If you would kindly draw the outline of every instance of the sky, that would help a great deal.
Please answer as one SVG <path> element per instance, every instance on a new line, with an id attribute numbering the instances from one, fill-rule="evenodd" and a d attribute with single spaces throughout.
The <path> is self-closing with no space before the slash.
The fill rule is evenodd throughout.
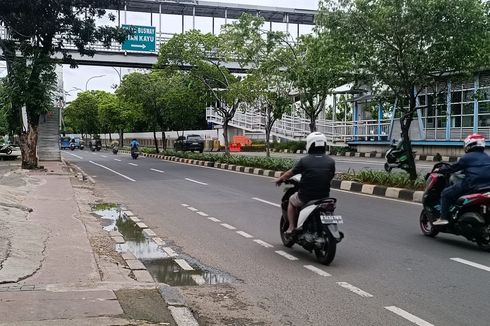
<path id="1" fill-rule="evenodd" d="M 102 90 L 114 92 L 115 86 L 119 84 L 119 76 L 118 71 L 123 76 L 137 69 L 132 69 L 113 67 L 80 66 L 77 68 L 73 69 L 68 66 L 63 66 L 64 87 L 66 96 L 65 101 L 69 102 L 76 98 L 78 93 L 86 88 L 89 90 Z M 306 9 L 317 9 L 319 0 L 228 0 L 224 1 L 214 0 L 214 2 L 227 3 L 236 3 L 252 5 Z M 164 32 L 175 33 L 181 31 L 181 20 L 180 16 L 175 16 L 165 15 L 163 18 L 162 28 Z M 150 25 L 150 15 L 141 13 L 132 13 L 128 12 L 127 17 L 128 24 L 141 25 Z M 196 28 L 200 29 L 204 32 L 211 32 L 211 19 L 207 19 L 203 17 L 196 17 Z M 186 17 L 185 24 L 187 30 L 191 28 L 192 24 L 192 17 Z M 274 24 L 273 28 L 279 30 L 285 31 L 285 24 Z M 309 27 L 303 25 L 299 31 L 306 34 L 309 30 Z M 158 25 L 158 20 L 154 15 L 153 26 Z M 109 20 L 103 20 L 100 24 L 110 24 Z M 224 23 L 224 18 L 221 23 L 220 20 L 216 19 L 216 25 Z M 2 74 L 2 63 L 0 63 L 0 77 Z M 296 32 L 295 26 L 292 33 Z"/>

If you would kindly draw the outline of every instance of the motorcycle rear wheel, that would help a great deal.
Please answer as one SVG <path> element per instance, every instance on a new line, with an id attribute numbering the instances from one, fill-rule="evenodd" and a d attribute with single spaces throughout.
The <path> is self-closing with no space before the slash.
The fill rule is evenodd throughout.
<path id="1" fill-rule="evenodd" d="M 337 242 L 335 239 L 327 229 L 324 233 L 325 244 L 323 248 L 321 249 L 315 249 L 315 254 L 318 261 L 319 262 L 324 265 L 329 265 L 333 260 L 335 256 L 336 252 L 336 246 Z"/>
<path id="2" fill-rule="evenodd" d="M 290 248 L 294 245 L 295 242 L 294 239 L 290 239 L 285 236 L 284 233 L 288 228 L 289 226 L 289 222 L 287 221 L 282 217 L 281 216 L 280 223 L 280 234 L 282 242 L 285 247 Z"/>
<path id="3" fill-rule="evenodd" d="M 11 155 L 12 153 L 12 147 L 7 147 L 6 152 L 7 155 Z"/>
<path id="4" fill-rule="evenodd" d="M 385 171 L 389 173 L 390 173 L 392 169 L 389 164 L 390 163 L 385 163 L 384 166 Z"/>
<path id="5" fill-rule="evenodd" d="M 435 237 L 440 232 L 436 230 L 435 229 L 430 218 L 427 214 L 425 210 L 422 210 L 419 221 L 419 225 L 423 234 L 426 236 L 431 237 Z"/>

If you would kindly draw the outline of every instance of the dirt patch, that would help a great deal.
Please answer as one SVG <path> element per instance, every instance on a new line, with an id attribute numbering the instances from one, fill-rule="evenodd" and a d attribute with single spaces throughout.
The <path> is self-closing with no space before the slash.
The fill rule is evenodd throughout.
<path id="1" fill-rule="evenodd" d="M 259 304 L 248 302 L 243 293 L 233 285 L 227 284 L 221 284 L 214 286 L 186 287 L 181 289 L 185 296 L 186 300 L 193 311 L 200 325 L 231 325 L 236 326 L 247 325 L 282 325 L 279 321 L 271 320 L 270 314 Z"/>
<path id="2" fill-rule="evenodd" d="M 176 326 L 176 325 L 164 301 L 156 289 L 146 290 L 136 289 L 138 290 L 128 289 L 124 289 L 115 292 L 118 300 L 124 312 L 126 318 L 129 318 L 135 320 L 142 320 L 160 324 L 161 325 L 167 325 Z"/>

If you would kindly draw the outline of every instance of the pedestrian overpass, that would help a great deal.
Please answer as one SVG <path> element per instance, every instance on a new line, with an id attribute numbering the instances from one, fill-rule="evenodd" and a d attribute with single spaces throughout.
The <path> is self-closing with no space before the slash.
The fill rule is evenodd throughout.
<path id="1" fill-rule="evenodd" d="M 244 13 L 255 15 L 263 17 L 271 31 L 275 23 L 283 24 L 287 32 L 298 37 L 300 33 L 300 26 L 305 25 L 313 26 L 316 10 L 245 5 L 240 4 L 192 0 L 161 1 L 149 0 L 127 0 L 121 2 L 121 7 L 115 7 L 101 8 L 114 11 L 117 18 L 117 26 L 132 25 L 127 13 L 136 13 L 148 18 L 150 28 L 154 30 L 152 37 L 153 45 L 147 48 L 143 45 L 137 45 L 129 50 L 122 45 L 114 41 L 108 48 L 101 43 L 91 44 L 96 54 L 92 57 L 79 55 L 75 44 L 67 42 L 64 46 L 77 62 L 81 65 L 104 66 L 135 68 L 150 68 L 156 63 L 160 47 L 176 34 L 165 30 L 163 26 L 164 19 L 169 15 L 180 17 L 181 23 L 181 33 L 186 31 L 186 18 L 192 18 L 192 24 L 191 29 L 196 29 L 196 18 L 203 17 L 209 21 L 210 32 L 214 34 L 219 30 L 216 25 L 216 19 L 224 20 L 225 24 L 237 19 Z M 232 72 L 243 72 L 247 69 L 242 68 L 237 62 L 229 62 L 224 65 Z M 8 37 L 8 33 L 4 27 L 0 25 L 0 39 Z M 61 54 L 55 54 L 57 58 L 62 59 Z M 0 49 L 0 58 L 2 53 Z"/>

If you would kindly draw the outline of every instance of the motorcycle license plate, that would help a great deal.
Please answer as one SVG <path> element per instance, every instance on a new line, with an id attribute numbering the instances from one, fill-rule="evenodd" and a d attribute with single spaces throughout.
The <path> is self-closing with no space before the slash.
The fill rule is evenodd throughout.
<path id="1" fill-rule="evenodd" d="M 343 220 L 341 216 L 335 215 L 327 215 L 321 214 L 320 217 L 322 224 L 343 224 Z"/>
<path id="2" fill-rule="evenodd" d="M 192 145 L 198 145 L 198 143 L 192 143 Z"/>

